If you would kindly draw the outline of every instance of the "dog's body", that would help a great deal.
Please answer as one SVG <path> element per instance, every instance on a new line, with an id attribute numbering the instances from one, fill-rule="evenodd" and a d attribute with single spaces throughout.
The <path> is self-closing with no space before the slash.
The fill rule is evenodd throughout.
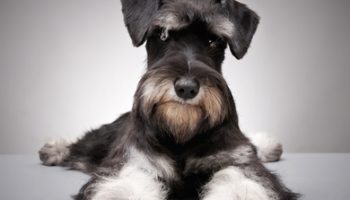
<path id="1" fill-rule="evenodd" d="M 297 199 L 297 195 L 288 190 L 281 182 L 262 165 L 256 148 L 240 130 L 234 102 L 230 91 L 221 73 L 221 66 L 227 44 L 237 58 L 243 57 L 247 50 L 259 20 L 258 16 L 244 5 L 232 0 L 223 1 L 211 0 L 122 0 L 125 21 L 135 47 L 147 40 L 146 48 L 148 53 L 148 69 L 139 82 L 132 111 L 125 114 L 112 123 L 89 132 L 82 138 L 73 143 L 62 142 L 46 144 L 40 151 L 40 157 L 45 165 L 61 165 L 84 171 L 93 176 L 74 199 L 85 200 L 163 200 L 169 199 L 238 200 L 290 200 Z M 281 154 L 281 147 L 277 144 L 272 151 L 260 156 L 264 160 L 275 160 Z M 273 155 L 272 159 L 267 155 Z"/>

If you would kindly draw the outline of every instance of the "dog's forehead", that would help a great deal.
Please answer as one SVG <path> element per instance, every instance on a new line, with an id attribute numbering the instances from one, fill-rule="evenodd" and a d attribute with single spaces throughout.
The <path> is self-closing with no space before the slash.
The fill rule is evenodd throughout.
<path id="1" fill-rule="evenodd" d="M 233 36 L 234 30 L 234 24 L 230 21 L 224 8 L 225 6 L 225 0 L 165 0 L 161 3 L 163 3 L 158 12 L 155 16 L 152 23 L 154 27 L 160 27 L 166 30 L 179 30 L 189 26 L 196 21 L 200 21 L 207 25 L 209 31 L 221 37 L 229 38 Z"/>

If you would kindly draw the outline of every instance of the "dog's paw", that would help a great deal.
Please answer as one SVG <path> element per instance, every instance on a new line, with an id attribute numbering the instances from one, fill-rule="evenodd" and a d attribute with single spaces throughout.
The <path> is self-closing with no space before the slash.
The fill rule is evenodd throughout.
<path id="1" fill-rule="evenodd" d="M 69 154 L 69 146 L 73 143 L 71 142 L 66 140 L 60 139 L 62 140 L 54 141 L 50 142 L 45 144 L 39 151 L 39 155 L 40 159 L 41 160 L 43 165 L 49 166 L 53 166 L 62 164 L 64 160 Z"/>
<path id="2" fill-rule="evenodd" d="M 259 159 L 263 162 L 274 162 L 280 160 L 281 157 L 283 152 L 283 148 L 280 142 L 276 139 L 269 135 L 265 133 L 260 132 L 250 135 L 249 137 L 252 143 L 256 146 Z"/>
<path id="3" fill-rule="evenodd" d="M 204 187 L 202 195 L 204 200 L 275 200 L 279 198 L 275 194 L 262 184 L 252 179 L 247 177 L 245 173 L 248 172 L 243 169 L 233 166 L 231 166 L 220 170 L 213 175 L 211 179 Z"/>

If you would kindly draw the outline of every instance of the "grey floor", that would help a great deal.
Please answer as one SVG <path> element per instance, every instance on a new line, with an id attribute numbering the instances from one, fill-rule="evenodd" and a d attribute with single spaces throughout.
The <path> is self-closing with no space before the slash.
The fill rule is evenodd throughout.
<path id="1" fill-rule="evenodd" d="M 70 200 L 72 195 L 77 193 L 80 188 L 89 178 L 88 176 L 79 172 L 66 170 L 59 167 L 47 167 L 41 166 L 37 156 L 35 155 L 0 155 L 0 200 Z M 350 176 L 350 154 L 286 154 L 280 162 L 268 164 L 267 166 L 281 176 L 283 180 L 289 187 L 295 191 L 304 194 L 302 199 L 309 200 L 350 200 L 350 188 L 349 184 Z"/>

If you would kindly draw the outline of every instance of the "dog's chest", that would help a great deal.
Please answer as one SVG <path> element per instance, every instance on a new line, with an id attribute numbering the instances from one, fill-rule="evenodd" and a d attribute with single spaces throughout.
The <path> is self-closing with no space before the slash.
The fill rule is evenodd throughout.
<path id="1" fill-rule="evenodd" d="M 136 148 L 129 148 L 129 159 L 124 168 L 130 167 L 134 170 L 141 171 L 149 175 L 151 179 L 159 181 L 166 185 L 167 188 L 169 188 L 168 193 L 169 197 L 167 199 L 171 200 L 172 199 L 198 199 L 198 195 L 200 192 L 200 188 L 207 183 L 216 169 L 211 166 L 218 166 L 212 160 L 219 161 L 216 159 L 208 159 L 208 155 L 204 156 L 196 157 L 192 154 L 177 156 L 170 156 L 166 154 L 154 153 L 148 153 Z"/>
<path id="2" fill-rule="evenodd" d="M 169 179 L 162 179 L 169 188 L 168 198 L 166 198 L 170 200 L 183 199 L 199 199 L 198 194 L 203 185 L 208 182 L 211 175 L 211 172 L 198 169 L 199 170 L 188 171 L 188 167 L 191 163 L 191 159 L 185 157 L 185 159 L 173 161 L 171 166 L 174 172 L 172 177 L 166 177 Z"/>

